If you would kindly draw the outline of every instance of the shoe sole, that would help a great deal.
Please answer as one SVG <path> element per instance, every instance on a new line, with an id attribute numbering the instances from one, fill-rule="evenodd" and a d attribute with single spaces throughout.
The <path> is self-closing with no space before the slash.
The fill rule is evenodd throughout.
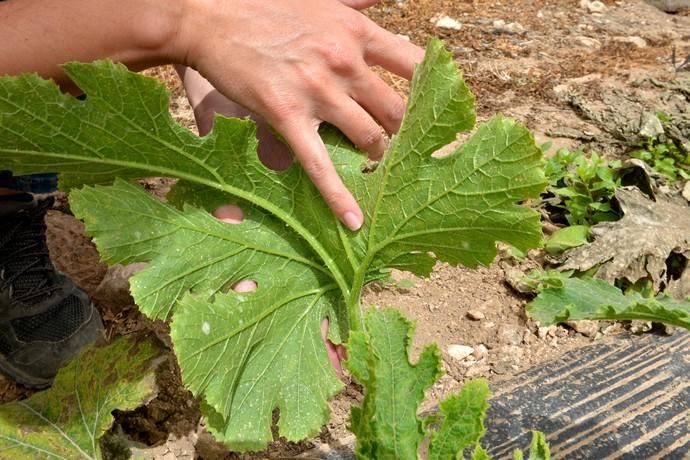
<path id="1" fill-rule="evenodd" d="M 70 362 L 83 347 L 96 341 L 101 336 L 104 329 L 101 317 L 98 311 L 92 303 L 91 306 L 91 317 L 71 336 L 64 341 L 64 345 L 70 349 L 69 359 L 63 363 L 63 367 Z M 44 389 L 48 387 L 52 384 L 54 377 L 48 378 L 42 378 L 33 376 L 28 374 L 8 361 L 5 356 L 0 354 L 0 372 L 23 386 L 34 389 Z"/>

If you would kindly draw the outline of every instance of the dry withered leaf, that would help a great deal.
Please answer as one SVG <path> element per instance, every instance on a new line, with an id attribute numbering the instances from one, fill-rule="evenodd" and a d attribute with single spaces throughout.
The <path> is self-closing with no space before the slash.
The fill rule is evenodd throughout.
<path id="1" fill-rule="evenodd" d="M 649 278 L 653 281 L 655 292 L 667 284 L 667 260 L 671 254 L 678 253 L 690 259 L 690 207 L 670 200 L 660 194 L 655 202 L 648 198 L 636 188 L 621 188 L 616 191 L 616 197 L 625 216 L 618 221 L 601 223 L 591 228 L 591 233 L 595 240 L 591 243 L 568 251 L 565 255 L 564 270 L 574 270 L 585 271 L 600 265 L 596 277 L 612 283 L 617 279 L 625 278 L 632 283 L 644 278 Z"/>

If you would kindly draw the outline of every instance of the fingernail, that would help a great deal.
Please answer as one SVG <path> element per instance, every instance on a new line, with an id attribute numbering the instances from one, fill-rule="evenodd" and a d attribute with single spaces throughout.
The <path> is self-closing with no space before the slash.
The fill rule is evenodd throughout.
<path id="1" fill-rule="evenodd" d="M 349 211 L 350 212 L 346 212 L 343 218 L 346 225 L 350 230 L 355 231 L 360 229 L 363 223 L 362 219 L 353 212 Z"/>

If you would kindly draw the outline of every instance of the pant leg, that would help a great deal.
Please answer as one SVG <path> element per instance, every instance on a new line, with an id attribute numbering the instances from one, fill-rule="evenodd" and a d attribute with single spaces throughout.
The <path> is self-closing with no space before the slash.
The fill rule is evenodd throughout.
<path id="1" fill-rule="evenodd" d="M 57 175 L 54 173 L 46 173 L 18 176 L 13 176 L 10 170 L 0 171 L 0 188 L 6 188 L 24 192 L 37 193 L 49 193 L 57 190 Z"/>

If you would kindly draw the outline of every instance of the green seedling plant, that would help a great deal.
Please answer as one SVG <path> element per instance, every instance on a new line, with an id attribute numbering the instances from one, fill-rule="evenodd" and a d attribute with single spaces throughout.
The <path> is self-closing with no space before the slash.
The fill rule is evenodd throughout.
<path id="1" fill-rule="evenodd" d="M 621 185 L 618 173 L 622 163 L 618 160 L 608 162 L 594 151 L 588 159 L 583 152 L 561 149 L 553 157 L 548 159 L 545 170 L 546 176 L 549 183 L 548 190 L 549 196 L 544 199 L 548 205 L 555 208 L 561 212 L 569 226 L 582 225 L 592 225 L 600 222 L 616 220 L 621 216 L 612 204 L 615 191 Z"/>
<path id="2" fill-rule="evenodd" d="M 349 347 L 348 369 L 364 387 L 365 399 L 361 408 L 354 410 L 351 425 L 358 438 L 359 458 L 416 458 L 420 442 L 430 434 L 416 412 L 426 390 L 439 376 L 440 363 L 435 345 L 423 352 L 418 363 L 410 364 L 407 347 L 412 327 L 396 312 L 367 308 L 360 301 L 365 284 L 387 278 L 392 268 L 427 277 L 437 260 L 471 267 L 492 262 L 499 240 L 523 252 L 541 245 L 539 214 L 518 203 L 538 197 L 545 185 L 541 153 L 528 130 L 513 120 L 498 115 L 477 129 L 468 141 L 449 155 L 438 159 L 431 154 L 475 127 L 474 99 L 449 55 L 438 41 L 431 41 L 414 77 L 407 112 L 398 135 L 394 136 L 383 160 L 372 170 L 361 153 L 334 128 L 320 131 L 336 168 L 364 211 L 365 225 L 353 233 L 339 223 L 298 164 L 281 173 L 269 170 L 258 161 L 255 125 L 249 120 L 216 118 L 214 131 L 202 139 L 175 123 L 168 114 L 169 95 L 158 83 L 109 62 L 67 64 L 64 71 L 87 96 L 83 101 L 61 93 L 55 85 L 34 75 L 0 79 L 0 156 L 16 174 L 59 171 L 61 188 L 70 191 L 72 209 L 83 221 L 107 264 L 145 262 L 149 266 L 131 278 L 131 291 L 141 311 L 151 318 L 170 321 L 172 341 L 185 385 L 201 399 L 208 430 L 220 441 L 239 451 L 263 449 L 272 438 L 273 413 L 279 410 L 278 433 L 293 442 L 315 434 L 329 418 L 328 399 L 343 387 L 327 359 L 320 331 L 323 318 L 330 318 L 329 340 Z M 463 407 L 480 408 L 488 395 L 470 387 L 468 404 L 447 404 L 440 426 L 463 427 Z M 133 182 L 148 175 L 178 178 L 164 202 L 158 201 Z M 232 226 L 215 219 L 208 211 L 229 201 L 243 207 L 244 222 Z M 456 458 L 465 445 L 453 435 L 430 443 L 438 458 Z M 246 278 L 259 284 L 255 292 L 236 293 L 231 287 Z M 466 443 L 482 458 L 475 430 Z M 482 412 L 470 408 L 466 419 L 476 421 Z"/>
<path id="3" fill-rule="evenodd" d="M 632 151 L 630 156 L 641 160 L 648 164 L 652 169 L 656 173 L 666 177 L 669 181 L 674 182 L 682 179 L 686 181 L 690 179 L 690 154 L 684 153 L 674 142 L 667 140 L 663 140 L 657 137 L 649 139 L 642 148 Z"/>

